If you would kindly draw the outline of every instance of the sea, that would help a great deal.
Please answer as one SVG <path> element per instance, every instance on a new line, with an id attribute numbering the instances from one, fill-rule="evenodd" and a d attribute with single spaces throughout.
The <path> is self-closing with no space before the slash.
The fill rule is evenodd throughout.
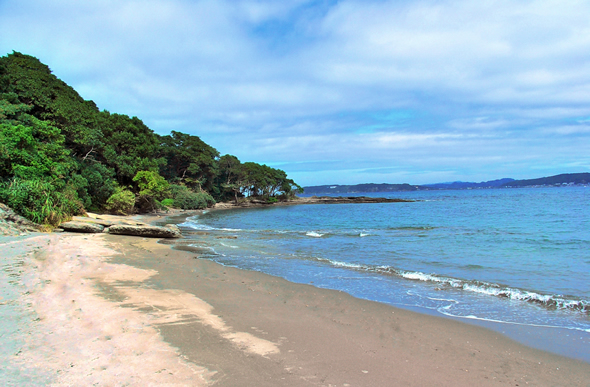
<path id="1" fill-rule="evenodd" d="M 177 247 L 198 252 L 199 256 L 229 266 L 262 272 L 296 282 L 345 292 L 357 297 L 423 313 L 441 316 L 492 329 L 532 347 L 590 362 L 590 187 L 542 188 L 447 190 L 362 194 L 358 196 L 391 197 L 414 200 L 399 203 L 333 204 L 294 205 L 204 212 L 187 218 L 180 225 L 188 239 Z"/>

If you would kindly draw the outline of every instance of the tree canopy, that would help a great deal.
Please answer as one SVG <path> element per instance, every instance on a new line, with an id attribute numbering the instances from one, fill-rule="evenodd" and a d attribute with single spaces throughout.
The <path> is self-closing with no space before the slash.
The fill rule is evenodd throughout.
<path id="1" fill-rule="evenodd" d="M 57 224 L 72 215 L 89 210 L 110 210 L 121 213 L 137 210 L 151 210 L 167 204 L 189 209 L 209 206 L 217 200 L 237 200 L 244 197 L 287 199 L 302 189 L 284 171 L 252 162 L 242 163 L 237 157 L 230 155 L 221 156 L 217 150 L 196 136 L 174 131 L 167 135 L 158 135 L 138 118 L 99 110 L 94 101 L 86 101 L 72 88 L 55 76 L 47 66 L 34 57 L 15 52 L 0 58 L 0 199 L 21 214 L 37 222 Z"/>

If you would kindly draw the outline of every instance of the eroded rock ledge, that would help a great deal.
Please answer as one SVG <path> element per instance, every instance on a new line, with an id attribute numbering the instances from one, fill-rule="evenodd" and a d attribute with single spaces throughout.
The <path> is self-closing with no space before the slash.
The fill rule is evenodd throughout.
<path id="1" fill-rule="evenodd" d="M 163 226 L 156 226 L 134 220 L 129 218 L 109 215 L 98 215 L 89 213 L 87 217 L 75 216 L 72 221 L 67 222 L 60 224 L 59 229 L 70 232 L 87 233 L 106 233 L 118 235 L 128 235 L 155 238 L 179 238 L 183 236 L 177 226 L 170 224 Z"/>

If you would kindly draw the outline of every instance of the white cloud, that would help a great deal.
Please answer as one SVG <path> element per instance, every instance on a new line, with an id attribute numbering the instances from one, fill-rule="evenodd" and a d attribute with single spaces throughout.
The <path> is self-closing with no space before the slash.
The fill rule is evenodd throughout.
<path id="1" fill-rule="evenodd" d="M 587 70 L 590 59 L 590 2 L 535 0 L 519 2 L 500 0 L 339 1 L 335 2 L 292 0 L 280 2 L 267 0 L 215 1 L 211 0 L 73 1 L 6 0 L 0 3 L 0 50 L 6 53 L 15 50 L 37 56 L 87 99 L 92 99 L 103 109 L 138 116 L 160 134 L 173 129 L 200 135 L 223 153 L 233 153 L 242 159 L 281 164 L 315 160 L 316 178 L 309 169 L 303 179 L 322 179 L 321 162 L 347 164 L 350 180 L 374 177 L 353 167 L 355 163 L 367 170 L 398 166 L 406 173 L 429 177 L 501 172 L 504 164 L 524 169 L 537 165 L 567 165 L 586 153 L 581 147 L 589 132 L 577 123 L 590 116 L 590 76 Z M 457 154 L 473 157 L 472 163 Z"/>

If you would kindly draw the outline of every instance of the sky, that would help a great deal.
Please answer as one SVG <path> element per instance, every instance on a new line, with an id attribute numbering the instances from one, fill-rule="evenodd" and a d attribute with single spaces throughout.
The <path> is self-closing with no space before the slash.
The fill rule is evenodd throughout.
<path id="1" fill-rule="evenodd" d="M 197 135 L 220 152 L 285 170 L 300 185 L 379 183 L 423 184 L 456 181 L 484 181 L 507 177 L 519 179 L 590 171 L 590 1 L 481 0 L 366 0 L 316 1 L 294 0 L 0 0 L 0 56 L 16 51 L 36 57 L 49 66 L 55 75 L 76 89 L 84 99 L 93 100 L 100 109 L 138 117 L 156 133 L 167 134 L 172 130 Z"/>

